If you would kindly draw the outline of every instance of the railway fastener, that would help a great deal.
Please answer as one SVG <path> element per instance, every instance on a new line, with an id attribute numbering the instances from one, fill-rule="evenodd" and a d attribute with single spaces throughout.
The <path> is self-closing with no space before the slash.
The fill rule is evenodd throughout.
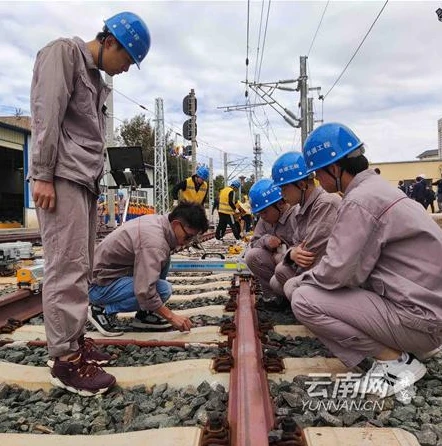
<path id="1" fill-rule="evenodd" d="M 208 412 L 208 419 L 206 425 L 203 430 L 201 437 L 200 446 L 230 446 L 230 432 L 228 423 L 226 419 L 218 412 Z"/>
<path id="2" fill-rule="evenodd" d="M 278 357 L 275 351 L 267 351 L 263 356 L 262 360 L 263 366 L 266 372 L 269 373 L 282 373 L 285 369 L 285 367 L 282 358 Z"/>
<path id="3" fill-rule="evenodd" d="M 226 372 L 230 372 L 234 365 L 234 360 L 233 356 L 229 353 L 224 353 L 226 354 L 221 354 L 213 358 L 213 368 L 216 372 L 221 373 Z"/>

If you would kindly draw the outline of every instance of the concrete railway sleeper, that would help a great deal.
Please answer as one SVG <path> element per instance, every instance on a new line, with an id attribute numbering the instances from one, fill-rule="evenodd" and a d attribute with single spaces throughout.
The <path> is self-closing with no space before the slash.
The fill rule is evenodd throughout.
<path id="1" fill-rule="evenodd" d="M 1 348 L 0 377 L 0 442 L 9 446 L 40 445 L 110 446 L 125 444 L 204 445 L 275 445 L 374 445 L 442 445 L 442 416 L 440 399 L 442 395 L 442 358 L 436 357 L 427 361 L 428 375 L 416 385 L 416 393 L 411 402 L 405 405 L 391 397 L 386 399 L 383 407 L 355 407 L 347 397 L 347 409 L 336 405 L 337 398 L 309 396 L 311 373 L 330 375 L 330 382 L 336 382 L 336 374 L 349 372 L 341 362 L 331 356 L 314 335 L 295 321 L 289 309 L 273 312 L 260 308 L 253 282 L 247 274 L 235 275 L 229 289 L 212 290 L 209 274 L 188 274 L 196 286 L 186 295 L 185 274 L 175 274 L 172 280 L 179 286 L 173 304 L 197 317 L 198 313 L 209 313 L 213 324 L 228 321 L 222 330 L 203 322 L 189 333 L 170 332 L 154 333 L 127 333 L 116 339 L 103 339 L 97 331 L 88 334 L 119 357 L 109 369 L 117 378 L 118 386 L 99 397 L 83 398 L 49 386 L 48 368 L 25 365 L 26 357 L 35 355 L 38 349 L 44 351 L 45 337 L 42 325 L 26 325 L 0 336 Z M 160 363 L 149 365 L 125 364 L 124 358 L 149 356 L 161 358 Z M 16 365 L 7 357 L 11 352 L 22 359 Z M 208 278 L 209 282 L 205 288 L 203 280 Z M 207 305 L 217 309 L 210 312 Z"/>

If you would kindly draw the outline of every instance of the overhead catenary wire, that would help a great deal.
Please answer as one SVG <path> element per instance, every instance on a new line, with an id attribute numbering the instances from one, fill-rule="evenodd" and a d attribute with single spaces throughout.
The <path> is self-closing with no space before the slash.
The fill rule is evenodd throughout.
<path id="1" fill-rule="evenodd" d="M 327 10 L 330 0 L 328 0 L 325 6 L 319 23 L 318 26 L 314 35 L 308 51 L 307 53 L 307 57 L 309 57 L 311 51 L 318 33 L 323 21 L 324 16 Z"/>
<path id="2" fill-rule="evenodd" d="M 358 46 L 350 59 L 336 80 L 331 87 L 324 96 L 324 100 L 327 97 L 339 81 L 341 79 L 348 67 L 355 57 L 373 28 L 375 24 L 384 10 L 389 0 L 386 0 L 381 9 L 362 40 Z"/>

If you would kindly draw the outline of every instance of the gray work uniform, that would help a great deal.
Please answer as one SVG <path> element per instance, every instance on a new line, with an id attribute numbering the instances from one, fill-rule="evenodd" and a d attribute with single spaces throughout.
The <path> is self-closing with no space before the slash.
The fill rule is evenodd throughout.
<path id="1" fill-rule="evenodd" d="M 332 229 L 336 219 L 338 208 L 341 202 L 341 198 L 336 194 L 327 193 L 322 187 L 318 186 L 313 189 L 311 194 L 300 209 L 296 216 L 296 227 L 294 235 L 294 244 L 288 251 L 284 257 L 283 261 L 276 266 L 274 275 L 270 282 L 271 285 L 277 295 L 284 295 L 283 287 L 287 280 L 300 273 L 303 272 L 303 268 L 296 265 L 290 258 L 290 251 L 305 241 L 305 250 L 315 253 L 315 260 L 312 267 L 317 264 L 325 253 L 328 240 Z"/>
<path id="2" fill-rule="evenodd" d="M 285 211 L 274 225 L 267 223 L 261 218 L 259 220 L 255 228 L 253 236 L 251 240 L 249 249 L 247 249 L 245 256 L 245 261 L 251 271 L 258 279 L 261 285 L 264 296 L 270 298 L 274 293 L 270 285 L 270 280 L 274 273 L 276 265 L 282 260 L 285 251 L 288 247 L 293 245 L 294 236 L 296 225 L 296 214 L 299 210 L 299 206 L 294 206 Z M 268 241 L 271 236 L 276 236 L 281 240 L 283 245 L 277 250 L 271 250 L 268 245 Z"/>
<path id="3" fill-rule="evenodd" d="M 178 243 L 174 232 L 168 219 L 168 215 L 159 215 L 155 214 L 142 216 L 127 222 L 107 236 L 96 248 L 92 284 L 106 287 L 119 278 L 129 276 L 134 278 L 134 292 L 141 309 L 154 312 L 164 304 L 157 291 L 156 285 L 162 271 L 169 264 L 171 252 L 177 247 Z"/>
<path id="4" fill-rule="evenodd" d="M 110 90 L 105 84 L 84 41 L 77 37 L 73 39 L 59 39 L 50 43 L 39 52 L 35 61 L 31 92 L 32 132 L 31 159 L 28 179 L 53 182 L 56 194 L 56 209 L 52 212 L 36 208 L 39 222 L 45 258 L 45 281 L 43 289 L 43 307 L 49 355 L 56 357 L 66 355 L 78 349 L 77 339 L 83 332 L 87 315 L 88 297 L 88 285 L 91 275 L 96 228 L 96 202 L 104 166 L 105 116 L 103 109 L 105 100 Z"/>
<path id="5" fill-rule="evenodd" d="M 442 251 L 442 231 L 420 204 L 408 198 L 398 189 L 393 187 L 372 170 L 366 170 L 355 176 L 348 186 L 338 212 L 338 216 L 327 245 L 326 254 L 315 267 L 287 281 L 284 291 L 291 301 L 292 308 L 298 320 L 312 330 L 331 351 L 350 367 L 354 366 L 366 357 L 378 355 L 386 347 L 408 352 L 427 351 L 437 347 L 442 341 L 442 264 L 436 260 Z"/>

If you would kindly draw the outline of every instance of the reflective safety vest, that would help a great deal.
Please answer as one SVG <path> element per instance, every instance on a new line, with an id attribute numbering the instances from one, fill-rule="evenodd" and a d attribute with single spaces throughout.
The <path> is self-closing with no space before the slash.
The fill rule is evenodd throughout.
<path id="1" fill-rule="evenodd" d="M 235 209 L 232 209 L 229 203 L 229 193 L 234 189 L 229 186 L 227 186 L 220 191 L 219 198 L 219 207 L 218 211 L 219 213 L 228 214 L 232 215 L 235 214 Z"/>
<path id="2" fill-rule="evenodd" d="M 180 200 L 183 201 L 187 201 L 195 203 L 202 204 L 205 197 L 208 187 L 207 182 L 203 182 L 200 186 L 199 190 L 196 191 L 194 182 L 192 177 L 188 177 L 186 180 L 186 191 L 181 191 Z"/>

